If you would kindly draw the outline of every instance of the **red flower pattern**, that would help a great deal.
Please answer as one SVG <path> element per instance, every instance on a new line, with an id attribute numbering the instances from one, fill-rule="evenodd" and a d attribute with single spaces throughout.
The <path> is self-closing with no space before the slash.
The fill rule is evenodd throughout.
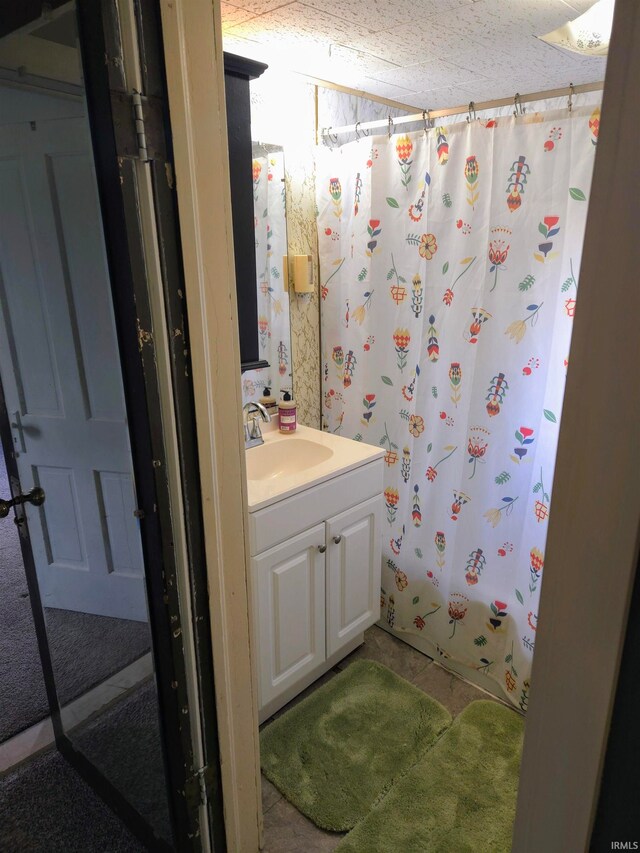
<path id="1" fill-rule="evenodd" d="M 557 173 L 556 153 L 532 156 L 551 138 L 557 148 L 561 124 L 544 120 L 522 126 L 521 150 L 503 151 L 511 132 L 510 123 L 473 122 L 463 136 L 438 126 L 434 133 L 395 135 L 388 144 L 356 154 L 352 174 L 346 158 L 335 158 L 318 183 L 321 285 L 342 261 L 345 266 L 322 293 L 326 327 L 323 429 L 380 446 L 384 454 L 384 499 L 391 523 L 382 550 L 399 565 L 384 595 L 388 623 L 437 643 L 441 655 L 483 663 L 481 676 L 493 679 L 516 706 L 528 681 L 528 667 L 535 638 L 537 601 L 543 573 L 545 524 L 551 500 L 534 485 L 540 465 L 550 480 L 560 409 L 560 359 L 568 350 L 578 288 L 577 277 L 569 285 L 569 250 L 579 257 L 577 224 L 586 206 L 587 166 L 599 128 L 599 115 L 594 111 L 590 127 L 576 125 L 575 153 L 563 174 Z M 489 524 L 473 547 L 495 557 L 484 572 L 459 562 L 459 541 L 465 541 L 490 506 L 502 509 L 520 499 L 516 511 L 504 519 L 500 539 Z M 517 178 L 525 203 L 505 209 L 504 189 L 510 178 L 483 157 L 487 135 L 509 163 L 535 159 L 535 168 Z M 344 389 L 344 400 L 330 406 L 326 394 L 340 380 L 348 352 L 358 359 L 351 389 Z M 479 363 L 485 383 L 490 376 L 506 377 L 511 385 L 506 405 L 478 385 Z M 379 276 L 383 281 L 390 265 L 397 273 L 376 289 L 377 301 L 357 323 L 354 312 Z M 365 184 L 358 219 L 354 219 L 352 197 L 356 171 Z M 412 524 L 415 486 L 419 486 L 421 529 Z M 461 371 L 462 381 L 435 362 L 434 353 Z M 426 595 L 438 597 L 440 611 L 429 616 Z M 450 158 L 436 156 L 437 140 L 450 146 Z M 335 195 L 345 208 L 339 221 L 334 214 Z M 576 215 L 539 215 L 551 209 Z M 340 174 L 327 194 L 329 176 Z M 465 588 L 469 600 L 450 591 Z M 501 218 L 488 223 L 485 210 Z M 461 452 L 450 462 L 444 461 L 456 448 Z M 528 532 L 523 540 L 521 523 L 526 519 Z M 519 419 L 536 427 L 516 426 Z M 534 220 L 526 211 L 539 211 Z"/>

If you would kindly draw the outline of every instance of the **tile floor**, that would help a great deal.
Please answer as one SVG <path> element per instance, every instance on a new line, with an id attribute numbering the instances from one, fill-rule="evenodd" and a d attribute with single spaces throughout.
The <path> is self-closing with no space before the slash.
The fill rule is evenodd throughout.
<path id="1" fill-rule="evenodd" d="M 365 634 L 365 643 L 273 717 L 279 716 L 295 703 L 319 687 L 355 659 L 362 658 L 378 661 L 423 690 L 447 708 L 454 718 L 471 702 L 478 699 L 492 699 L 488 694 L 447 672 L 426 656 L 374 625 Z M 262 795 L 264 819 L 264 847 L 262 853 L 322 853 L 335 850 L 344 834 L 327 832 L 318 828 L 282 797 L 279 791 L 263 776 L 262 781 Z"/>

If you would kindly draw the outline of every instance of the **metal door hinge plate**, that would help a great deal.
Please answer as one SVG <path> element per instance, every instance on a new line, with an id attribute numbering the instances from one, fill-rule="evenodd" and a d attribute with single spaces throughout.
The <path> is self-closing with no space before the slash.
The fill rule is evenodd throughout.
<path id="1" fill-rule="evenodd" d="M 190 777 L 185 781 L 185 796 L 189 807 L 193 809 L 208 803 L 212 787 L 215 782 L 215 772 L 213 767 L 207 766 L 199 769 Z"/>
<path id="2" fill-rule="evenodd" d="M 144 96 L 137 92 L 129 93 L 111 91 L 111 102 L 117 157 L 136 159 L 146 162 L 157 159 L 166 160 L 166 146 L 164 136 L 164 123 L 161 99 Z"/>

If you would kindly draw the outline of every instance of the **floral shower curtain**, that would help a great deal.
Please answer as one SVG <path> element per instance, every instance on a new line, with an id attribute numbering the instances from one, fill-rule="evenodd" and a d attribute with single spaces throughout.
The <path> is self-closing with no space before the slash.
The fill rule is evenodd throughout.
<path id="1" fill-rule="evenodd" d="M 338 149 L 318 151 L 317 194 L 322 306 L 323 366 L 323 422 L 327 430 L 385 448 L 386 528 L 383 535 L 382 618 L 394 629 L 428 639 L 432 650 L 480 680 L 493 679 L 512 703 L 526 711 L 558 433 L 589 192 L 600 112 L 593 107 L 461 123 L 422 132 L 355 141 Z"/>
<path id="2" fill-rule="evenodd" d="M 269 362 L 270 367 L 244 372 L 242 379 L 243 403 L 257 399 L 265 387 L 269 387 L 274 397 L 280 400 L 280 389 L 291 388 L 289 304 L 288 286 L 283 269 L 283 257 L 288 253 L 286 225 L 284 171 L 284 155 L 282 151 L 270 152 L 257 144 L 254 148 L 254 156 L 252 164 L 258 303 L 258 322 L 259 356 Z"/>

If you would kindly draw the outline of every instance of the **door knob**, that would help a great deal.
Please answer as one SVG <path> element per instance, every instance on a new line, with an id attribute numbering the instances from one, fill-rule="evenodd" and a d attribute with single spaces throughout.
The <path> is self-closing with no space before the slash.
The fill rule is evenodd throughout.
<path id="1" fill-rule="evenodd" d="M 34 487 L 31 491 L 8 500 L 0 499 L 0 518 L 4 518 L 8 516 L 12 506 L 23 504 L 28 502 L 35 506 L 41 506 L 45 500 L 45 493 L 43 489 L 39 487 Z"/>
<path id="2" fill-rule="evenodd" d="M 339 544 L 340 543 L 342 539 L 342 536 L 343 535 L 339 534 L 333 537 L 333 540 L 335 544 Z"/>
<path id="3" fill-rule="evenodd" d="M 326 550 L 327 546 L 324 544 L 318 546 L 318 550 L 320 553 L 324 553 Z"/>

